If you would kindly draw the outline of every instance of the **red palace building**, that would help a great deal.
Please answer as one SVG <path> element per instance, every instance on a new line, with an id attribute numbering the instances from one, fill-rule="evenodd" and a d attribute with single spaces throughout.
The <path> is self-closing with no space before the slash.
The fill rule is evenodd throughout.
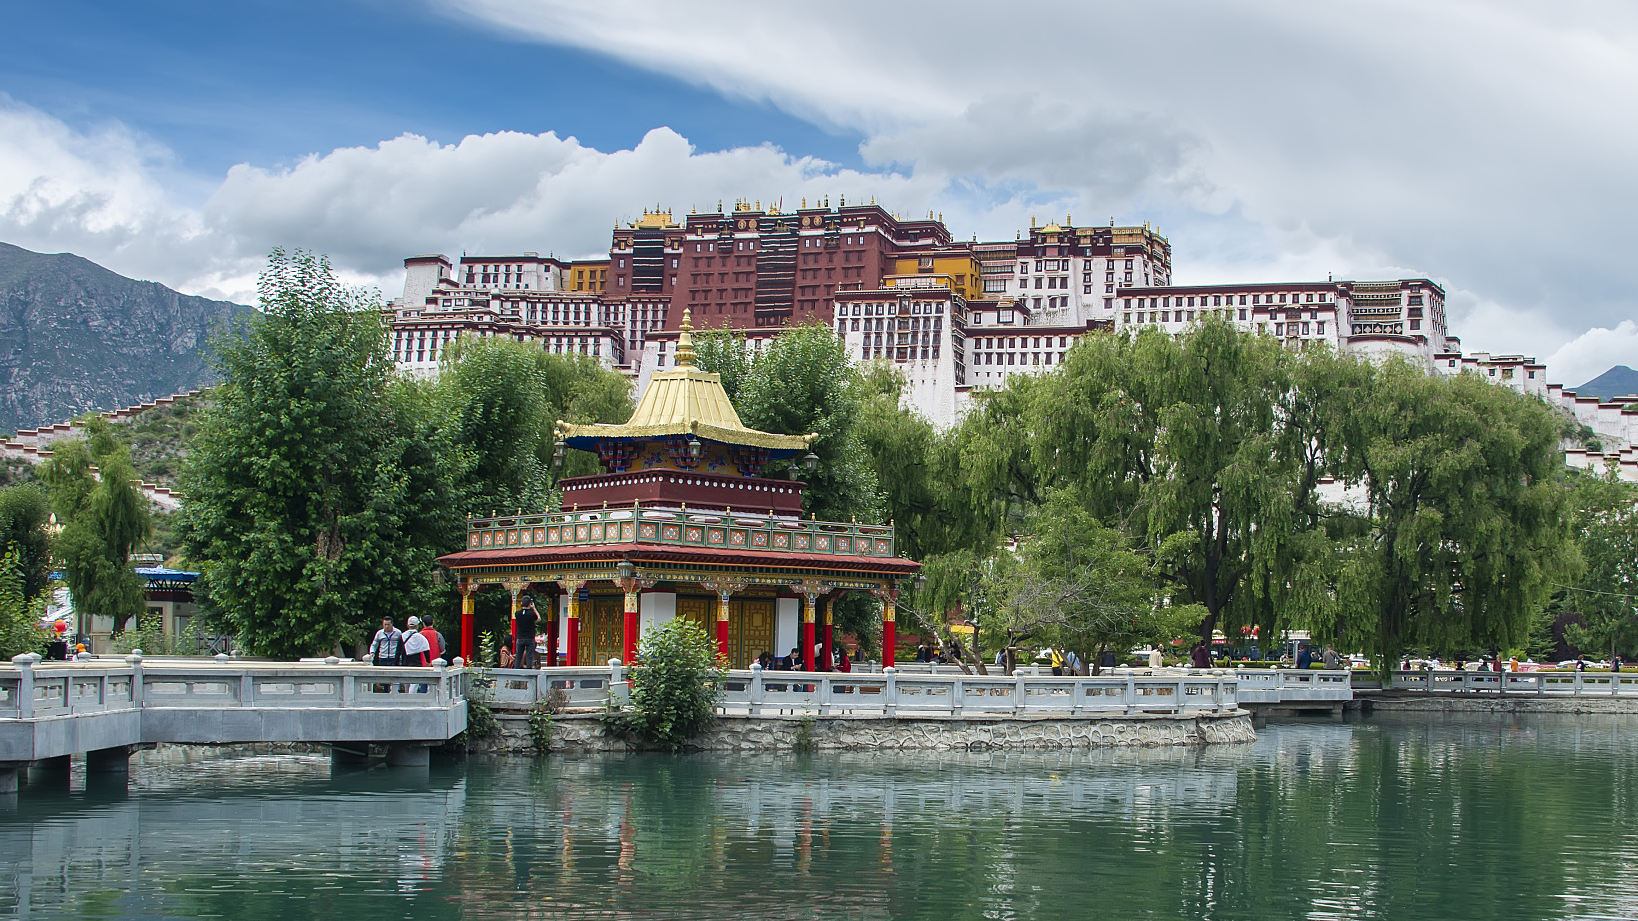
<path id="1" fill-rule="evenodd" d="M 896 556 L 893 526 L 805 520 L 801 517 L 803 482 L 760 475 L 769 462 L 809 457 L 814 435 L 782 435 L 751 430 L 741 423 L 716 374 L 694 368 L 689 316 L 683 315 L 673 368 L 656 372 L 630 420 L 622 425 L 557 423 L 560 446 L 596 452 L 605 473 L 561 480 L 562 510 L 471 521 L 466 548 L 439 560 L 457 575 L 463 596 L 460 654 L 472 661 L 474 593 L 496 585 L 511 593 L 514 616 L 523 592 L 553 599 L 544 609 L 547 662 L 555 664 L 562 649 L 568 665 L 634 660 L 641 629 L 677 618 L 691 619 L 716 637 L 719 654 L 731 667 L 746 668 L 763 652 L 781 653 L 784 640 L 800 649 L 806 670 L 828 669 L 833 647 L 832 604 L 846 592 L 869 592 L 883 603 L 883 665 L 893 664 L 895 605 L 901 585 L 919 571 L 921 564 Z"/>

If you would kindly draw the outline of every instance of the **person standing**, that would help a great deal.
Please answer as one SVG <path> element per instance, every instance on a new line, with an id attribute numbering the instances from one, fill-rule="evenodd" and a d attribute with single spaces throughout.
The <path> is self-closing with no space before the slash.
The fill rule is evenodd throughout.
<path id="1" fill-rule="evenodd" d="M 536 633 L 539 617 L 534 598 L 531 594 L 524 593 L 521 598 L 521 606 L 516 615 L 517 634 L 514 655 L 515 667 L 522 669 L 535 669 L 540 666 L 536 649 Z"/>
<path id="2" fill-rule="evenodd" d="M 397 630 L 391 617 L 383 617 L 380 628 L 374 636 L 369 649 L 369 653 L 373 664 L 379 666 L 398 666 L 401 662 L 401 654 L 402 634 Z"/>
<path id="3" fill-rule="evenodd" d="M 443 635 L 435 628 L 432 615 L 428 615 L 422 622 L 422 632 L 426 637 L 429 646 L 428 665 L 432 664 L 434 660 L 442 659 L 448 664 L 447 647 Z"/>
<path id="4" fill-rule="evenodd" d="M 1330 670 L 1335 670 L 1340 668 L 1340 658 L 1337 652 L 1328 643 L 1324 649 L 1322 655 L 1322 663 L 1325 669 Z"/>
<path id="5" fill-rule="evenodd" d="M 1312 650 L 1305 644 L 1300 647 L 1297 656 L 1296 668 L 1303 670 L 1310 669 L 1313 658 Z"/>
<path id="6" fill-rule="evenodd" d="M 426 637 L 422 632 L 420 619 L 413 615 L 408 619 L 406 627 L 401 636 L 401 665 L 413 667 L 424 667 L 430 664 L 430 657 L 426 655 L 428 648 Z"/>
<path id="7" fill-rule="evenodd" d="M 1194 647 L 1191 652 L 1191 667 L 1198 669 L 1209 669 L 1211 665 L 1210 653 L 1204 641 L 1199 641 Z"/>

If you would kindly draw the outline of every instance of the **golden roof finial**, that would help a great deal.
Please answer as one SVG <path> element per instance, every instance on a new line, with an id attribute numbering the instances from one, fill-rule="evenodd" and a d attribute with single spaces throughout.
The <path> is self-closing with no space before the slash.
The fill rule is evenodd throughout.
<path id="1" fill-rule="evenodd" d="M 685 308 L 682 319 L 675 354 L 676 368 L 693 367 L 694 357 L 691 334 L 692 329 L 691 316 L 691 309 Z"/>

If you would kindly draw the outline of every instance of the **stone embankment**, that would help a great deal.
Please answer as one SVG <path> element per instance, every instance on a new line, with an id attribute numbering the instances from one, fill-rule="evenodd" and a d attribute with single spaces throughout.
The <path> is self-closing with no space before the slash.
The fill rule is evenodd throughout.
<path id="1" fill-rule="evenodd" d="M 1367 712 L 1386 713 L 1413 712 L 1482 713 L 1629 714 L 1638 714 L 1638 697 L 1606 697 L 1583 695 L 1567 696 L 1524 696 L 1445 694 L 1432 695 L 1409 693 L 1379 692 L 1368 696 L 1360 695 L 1353 706 Z"/>
<path id="2" fill-rule="evenodd" d="M 1077 719 L 1048 717 L 1021 719 L 878 717 L 723 717 L 689 746 L 689 750 L 714 752 L 835 751 L 1063 750 L 1117 747 L 1153 747 L 1247 743 L 1256 741 L 1250 715 L 1243 712 L 1221 716 Z M 608 733 L 595 713 L 557 713 L 552 722 L 551 751 L 571 754 L 638 751 L 644 746 Z M 535 751 L 527 714 L 497 711 L 501 729 L 498 737 L 472 746 L 474 751 L 529 754 Z"/>

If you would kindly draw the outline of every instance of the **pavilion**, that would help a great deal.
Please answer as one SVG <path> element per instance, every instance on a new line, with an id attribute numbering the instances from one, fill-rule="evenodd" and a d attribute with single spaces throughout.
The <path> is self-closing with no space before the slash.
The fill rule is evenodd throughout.
<path id="1" fill-rule="evenodd" d="M 549 665 L 562 647 L 568 666 L 635 659 L 641 629 L 679 618 L 693 620 L 716 638 L 719 654 L 733 668 L 747 668 L 761 653 L 800 648 L 804 668 L 828 670 L 833 649 L 832 606 L 846 592 L 869 592 L 882 602 L 883 665 L 893 665 L 895 606 L 900 588 L 921 564 L 896 556 L 893 526 L 803 520 L 801 481 L 760 476 L 768 462 L 802 457 L 811 468 L 813 435 L 778 435 L 744 427 L 716 375 L 694 367 L 689 313 L 685 311 L 672 370 L 656 371 L 629 421 L 622 425 L 557 423 L 559 456 L 567 446 L 596 452 L 605 473 L 561 480 L 562 509 L 555 512 L 472 520 L 465 549 L 439 559 L 456 576 L 462 594 L 461 655 L 472 661 L 475 593 L 493 585 L 510 592 L 514 619 L 524 592 L 554 600 L 542 606 Z"/>

